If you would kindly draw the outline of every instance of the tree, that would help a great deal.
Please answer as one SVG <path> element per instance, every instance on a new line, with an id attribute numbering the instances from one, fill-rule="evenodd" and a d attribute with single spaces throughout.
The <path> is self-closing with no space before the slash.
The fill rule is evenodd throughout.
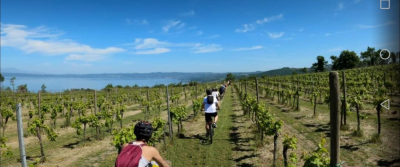
<path id="1" fill-rule="evenodd" d="M 379 57 L 379 53 L 375 52 L 375 48 L 370 47 L 369 46 L 365 52 L 361 52 L 361 59 L 366 62 L 367 62 L 368 66 L 372 66 L 376 65 L 376 63 Z"/>
<path id="2" fill-rule="evenodd" d="M 226 77 L 225 81 L 231 81 L 231 82 L 235 81 L 235 77 L 236 79 L 235 75 L 231 74 L 233 73 L 228 73 Z"/>
<path id="3" fill-rule="evenodd" d="M 113 85 L 112 84 L 108 84 L 103 90 L 105 90 L 109 92 L 110 92 L 113 87 Z"/>
<path id="4" fill-rule="evenodd" d="M 86 140 L 86 128 L 89 123 L 89 126 L 94 127 L 99 126 L 99 122 L 98 117 L 92 114 L 93 115 L 82 116 L 78 117 L 75 121 L 72 126 L 73 127 L 77 130 L 77 134 L 80 135 L 82 134 L 82 129 L 81 125 L 83 125 L 84 126 L 83 131 L 83 141 Z"/>
<path id="5" fill-rule="evenodd" d="M 291 137 L 290 137 L 286 134 L 284 135 L 283 146 L 283 151 L 284 163 L 285 167 L 295 167 L 297 162 L 297 158 L 296 154 L 292 152 L 290 155 L 290 159 L 288 161 L 287 152 L 290 148 L 291 149 L 293 150 L 297 148 L 297 138 L 295 136 Z M 291 160 L 292 162 L 289 165 L 289 163 Z"/>
<path id="6" fill-rule="evenodd" d="M 16 118 L 14 114 L 13 115 L 13 110 L 7 107 L 3 107 L 0 109 L 0 113 L 2 117 L 1 116 L 0 124 L 1 122 L 0 127 L 2 127 L 2 137 L 5 137 L 5 129 L 7 126 L 7 124 L 10 118 L 13 120 L 16 120 Z M 12 106 L 14 106 L 14 103 L 12 103 Z"/>
<path id="7" fill-rule="evenodd" d="M 14 91 L 14 82 L 16 78 L 14 77 L 13 76 L 10 80 L 10 82 L 13 87 L 13 93 Z"/>
<path id="8" fill-rule="evenodd" d="M 331 56 L 332 64 L 332 68 L 333 70 L 337 70 L 350 69 L 356 67 L 360 61 L 359 57 L 358 57 L 354 51 L 351 51 L 346 50 L 342 51 L 339 57 L 333 56 Z"/>
<path id="9" fill-rule="evenodd" d="M 324 72 L 326 68 L 325 68 L 328 63 L 323 56 L 317 56 L 317 62 L 315 63 L 313 63 L 312 67 L 315 71 L 316 72 Z"/>
<path id="10" fill-rule="evenodd" d="M 393 64 L 397 62 L 397 56 L 395 52 L 391 52 L 390 55 L 392 65 Z"/>
<path id="11" fill-rule="evenodd" d="M 308 71 L 309 70 L 305 67 L 300 70 L 300 71 L 304 73 L 307 73 Z"/>
<path id="12" fill-rule="evenodd" d="M 47 88 L 44 83 L 41 87 L 41 92 L 46 93 L 46 90 L 45 89 Z"/>
<path id="13" fill-rule="evenodd" d="M 381 53 L 383 58 L 388 58 L 389 56 L 389 52 L 387 50 L 383 51 L 381 50 L 383 49 L 380 49 L 376 51 L 375 54 L 377 60 L 376 64 L 379 65 L 384 65 L 389 64 L 390 60 L 388 59 L 382 59 L 381 57 Z"/>
<path id="14" fill-rule="evenodd" d="M 3 80 L 5 79 L 4 76 L 0 73 L 0 84 L 5 81 Z"/>
<path id="15" fill-rule="evenodd" d="M 3 83 L 5 78 L 4 77 L 0 72 L 0 90 L 2 90 L 2 83 Z"/>
<path id="16" fill-rule="evenodd" d="M 361 129 L 361 124 L 360 126 L 361 121 L 360 120 L 361 118 L 360 111 L 363 107 L 364 103 L 363 105 L 362 99 L 365 97 L 363 97 L 366 93 L 366 92 L 365 88 L 357 88 L 355 91 L 353 96 L 350 96 L 349 101 L 351 106 L 354 107 L 355 107 L 357 115 L 357 130 L 353 133 L 357 136 L 361 136 L 363 135 L 363 131 Z M 343 113 L 346 114 L 348 113 Z"/>
<path id="17" fill-rule="evenodd" d="M 17 92 L 20 93 L 27 93 L 28 92 L 27 88 L 27 84 L 23 84 L 25 85 L 21 85 L 17 87 Z"/>
<path id="18" fill-rule="evenodd" d="M 37 118 L 36 118 L 29 124 L 28 131 L 29 132 L 35 135 L 36 135 L 39 141 L 42 159 L 43 158 L 45 157 L 44 149 L 43 148 L 42 135 L 40 130 L 41 128 L 45 129 L 46 135 L 47 133 L 47 138 L 51 141 L 55 141 L 55 140 L 58 136 L 58 134 L 54 132 L 55 131 L 46 125 L 44 125 L 42 120 Z"/>

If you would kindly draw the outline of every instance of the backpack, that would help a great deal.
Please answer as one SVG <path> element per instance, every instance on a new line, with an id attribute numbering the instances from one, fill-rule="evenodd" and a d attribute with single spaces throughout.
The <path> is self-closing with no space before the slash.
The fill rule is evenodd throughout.
<path id="1" fill-rule="evenodd" d="M 145 144 L 137 144 L 139 145 L 134 144 L 131 142 L 124 148 L 118 156 L 115 163 L 115 167 L 138 167 L 140 159 L 142 158 L 142 147 L 144 146 L 148 146 Z"/>
<path id="2" fill-rule="evenodd" d="M 221 86 L 219 90 L 222 94 L 224 91 L 224 86 Z"/>
<path id="3" fill-rule="evenodd" d="M 208 96 L 207 97 L 207 103 L 209 104 L 213 104 L 214 102 L 214 96 L 210 95 Z"/>

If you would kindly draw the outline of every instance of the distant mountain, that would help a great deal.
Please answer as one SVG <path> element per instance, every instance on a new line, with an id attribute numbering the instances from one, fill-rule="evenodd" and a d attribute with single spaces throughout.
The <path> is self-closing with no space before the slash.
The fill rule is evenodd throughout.
<path id="1" fill-rule="evenodd" d="M 292 75 L 293 72 L 300 73 L 304 73 L 300 71 L 302 68 L 295 68 L 283 67 L 285 68 L 271 70 L 255 74 L 257 75 L 255 76 L 266 76 L 264 75 L 271 76 L 277 76 Z M 310 71 L 310 69 L 306 69 L 309 71 Z"/>
<path id="2" fill-rule="evenodd" d="M 221 81 L 225 78 L 228 73 L 222 73 L 200 72 L 192 73 L 176 72 L 172 72 L 140 73 L 131 73 L 101 74 L 44 74 L 22 73 L 15 70 L 15 72 L 5 72 L 2 74 L 6 77 L 36 77 L 41 78 L 45 77 L 58 78 L 100 78 L 98 79 L 107 78 L 124 78 L 145 79 L 168 78 L 173 79 L 177 79 L 183 81 L 211 82 L 214 81 Z M 234 75 L 239 76 L 245 76 L 250 75 L 256 73 L 250 72 L 246 73 L 233 73 Z"/>
<path id="3" fill-rule="evenodd" d="M 31 72 L 24 71 L 14 68 L 1 68 L 0 72 L 3 73 L 29 73 Z"/>

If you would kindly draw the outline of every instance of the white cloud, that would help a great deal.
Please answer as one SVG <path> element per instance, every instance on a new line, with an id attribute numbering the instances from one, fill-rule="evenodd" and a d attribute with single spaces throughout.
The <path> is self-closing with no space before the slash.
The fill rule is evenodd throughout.
<path id="1" fill-rule="evenodd" d="M 279 20 L 283 18 L 283 14 L 278 14 L 280 15 L 272 16 L 267 18 L 267 17 L 256 21 L 257 24 L 262 24 L 270 22 L 277 20 Z"/>
<path id="2" fill-rule="evenodd" d="M 166 48 L 157 48 L 150 50 L 137 51 L 133 54 L 146 54 L 144 55 L 151 54 L 159 54 L 163 53 L 170 52 L 170 49 Z"/>
<path id="3" fill-rule="evenodd" d="M 24 25 L 5 24 L 1 24 L 1 47 L 11 47 L 16 48 L 23 51 L 27 53 L 40 53 L 48 55 L 69 55 L 66 59 L 70 60 L 95 61 L 103 59 L 108 55 L 109 55 L 126 51 L 120 48 L 115 47 L 99 48 L 94 48 L 88 45 L 78 43 L 73 41 L 69 39 L 56 39 L 62 34 L 56 34 L 49 30 L 44 27 L 40 27 L 33 29 L 29 29 Z"/>
<path id="4" fill-rule="evenodd" d="M 375 28 L 391 25 L 396 23 L 392 21 L 388 21 L 388 22 L 382 24 L 376 25 L 357 25 L 358 28 L 365 29 Z"/>
<path id="5" fill-rule="evenodd" d="M 363 0 L 355 0 L 355 3 L 361 2 Z"/>
<path id="6" fill-rule="evenodd" d="M 196 34 L 196 35 L 200 36 L 204 33 L 202 31 L 198 31 Z"/>
<path id="7" fill-rule="evenodd" d="M 159 39 L 151 38 L 144 38 L 146 39 L 137 38 L 134 43 L 128 44 L 125 45 L 133 45 L 135 50 L 134 54 L 159 54 L 169 52 L 172 50 L 168 48 L 175 47 L 190 48 L 195 51 L 192 53 L 200 53 L 213 52 L 218 51 L 222 49 L 220 45 L 214 44 L 207 45 L 198 43 L 174 43 L 162 41 L 157 40 Z"/>
<path id="8" fill-rule="evenodd" d="M 330 36 L 331 34 L 330 33 L 326 33 L 325 36 Z"/>
<path id="9" fill-rule="evenodd" d="M 341 48 L 343 47 L 336 47 L 338 48 L 333 48 L 326 50 L 329 52 L 336 52 L 344 50 Z"/>
<path id="10" fill-rule="evenodd" d="M 141 24 L 148 24 L 149 22 L 145 19 L 141 21 Z"/>
<path id="11" fill-rule="evenodd" d="M 336 9 L 341 10 L 344 8 L 344 4 L 343 3 L 339 3 L 338 6 L 339 7 Z"/>
<path id="12" fill-rule="evenodd" d="M 130 25 L 131 24 L 133 24 L 133 21 L 131 19 L 127 18 L 126 17 L 125 22 Z"/>
<path id="13" fill-rule="evenodd" d="M 196 26 L 192 26 L 192 27 L 187 28 L 183 28 L 181 27 L 177 29 L 181 29 L 175 33 L 183 33 L 187 31 L 197 29 L 197 27 Z"/>
<path id="14" fill-rule="evenodd" d="M 232 50 L 235 51 L 243 51 L 254 50 L 261 49 L 264 47 L 262 46 L 252 46 L 254 47 L 244 48 L 239 48 Z"/>
<path id="15" fill-rule="evenodd" d="M 284 32 L 279 32 L 281 33 L 268 33 L 269 37 L 272 39 L 276 39 L 282 37 L 284 34 Z"/>
<path id="16" fill-rule="evenodd" d="M 178 27 L 177 25 L 177 29 L 181 29 L 185 27 L 186 24 L 185 23 L 181 23 L 181 25 L 180 23 Z"/>
<path id="17" fill-rule="evenodd" d="M 300 32 L 303 32 L 304 30 L 305 29 L 301 28 L 297 30 Z"/>
<path id="18" fill-rule="evenodd" d="M 182 16 L 192 16 L 196 13 L 192 10 L 191 11 L 184 13 L 179 14 Z"/>
<path id="19" fill-rule="evenodd" d="M 161 41 L 157 40 L 159 39 L 151 38 L 144 38 L 146 39 L 137 38 L 134 43 L 126 44 L 127 45 L 133 45 L 134 47 L 134 49 L 152 49 L 156 48 L 175 47 L 193 47 L 198 45 L 198 43 L 173 43 Z"/>
<path id="20" fill-rule="evenodd" d="M 246 33 L 246 32 L 254 30 L 254 28 L 255 28 L 253 24 L 244 24 L 243 27 L 243 29 L 236 29 L 235 32 L 240 33 Z"/>
<path id="21" fill-rule="evenodd" d="M 257 20 L 256 19 L 255 24 L 260 24 L 260 25 L 270 22 L 277 20 L 279 20 L 283 18 L 283 14 L 279 14 L 279 15 L 268 17 L 262 18 L 264 19 Z M 255 29 L 255 25 L 251 23 L 249 24 L 244 24 L 242 29 L 236 29 L 235 32 L 240 33 L 245 33 L 249 31 L 251 31 Z"/>
<path id="22" fill-rule="evenodd" d="M 101 55 L 85 54 L 81 54 L 83 55 L 77 54 L 72 54 L 68 56 L 65 59 L 65 60 L 70 61 L 81 61 L 92 62 L 101 60 L 106 58 L 106 56 L 105 55 Z"/>
<path id="23" fill-rule="evenodd" d="M 167 42 L 162 42 L 157 40 L 159 39 L 152 38 L 140 39 L 142 38 L 137 38 L 136 40 L 135 38 L 135 43 L 133 44 L 136 44 L 135 49 L 146 49 L 162 47 L 167 47 L 171 45 L 171 44 Z"/>
<path id="24" fill-rule="evenodd" d="M 128 18 L 127 19 L 126 17 L 125 22 L 130 25 L 134 24 L 138 24 L 142 25 L 149 24 L 149 22 L 145 19 L 140 20 L 136 19 L 137 20 L 132 20 Z"/>
<path id="25" fill-rule="evenodd" d="M 197 44 L 199 45 L 195 46 L 194 50 L 196 50 L 192 53 L 203 53 L 216 52 L 222 50 L 222 47 L 220 45 L 214 44 L 207 45 Z"/>
<path id="26" fill-rule="evenodd" d="M 78 63 L 74 62 L 64 61 L 64 64 L 68 64 L 74 67 L 92 67 L 93 65 L 89 63 Z"/>
<path id="27" fill-rule="evenodd" d="M 206 37 L 206 39 L 208 39 L 217 38 L 221 35 L 217 34 L 215 35 L 214 35 Z"/>
<path id="28" fill-rule="evenodd" d="M 172 28 L 176 26 L 180 23 L 182 22 L 179 20 L 177 21 L 171 20 L 169 21 L 168 21 L 166 25 L 164 25 L 162 29 L 166 32 L 167 32 Z M 179 26 L 182 26 L 183 25 L 184 27 L 184 23 L 183 23 Z"/>

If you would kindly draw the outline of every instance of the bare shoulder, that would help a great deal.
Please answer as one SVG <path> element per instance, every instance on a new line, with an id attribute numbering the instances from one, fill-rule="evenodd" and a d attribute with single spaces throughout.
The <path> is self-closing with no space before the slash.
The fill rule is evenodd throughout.
<path id="1" fill-rule="evenodd" d="M 124 147 L 128 146 L 128 143 L 126 143 L 122 145 L 122 148 L 126 148 Z"/>
<path id="2" fill-rule="evenodd" d="M 158 151 L 155 147 L 149 146 L 147 146 L 150 151 L 154 153 L 157 153 Z"/>

